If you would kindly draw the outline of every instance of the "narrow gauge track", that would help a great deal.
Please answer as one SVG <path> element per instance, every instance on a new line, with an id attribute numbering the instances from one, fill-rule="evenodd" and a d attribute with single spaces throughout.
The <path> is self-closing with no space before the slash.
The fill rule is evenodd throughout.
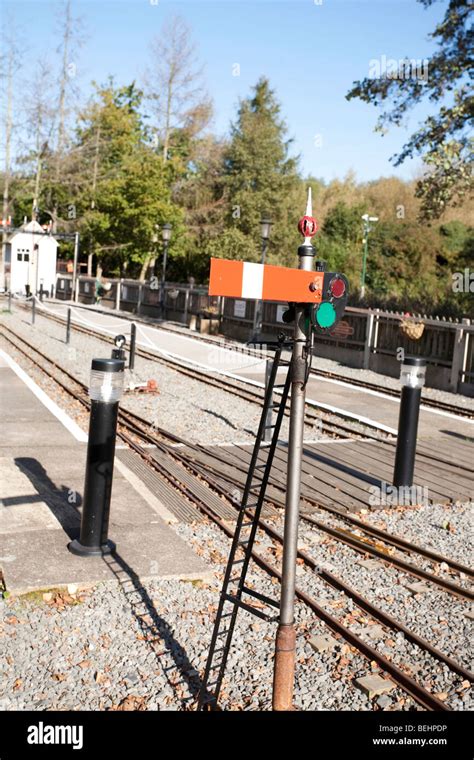
<path id="1" fill-rule="evenodd" d="M 330 435 L 355 438 L 362 436 L 374 440 L 383 440 L 392 447 L 396 446 L 396 438 L 381 429 L 375 422 L 372 426 L 369 422 L 356 423 L 351 416 L 346 415 L 341 411 L 329 413 L 321 410 L 317 414 L 308 404 L 305 413 L 305 424 L 316 427 L 322 432 Z M 216 377 L 195 368 L 190 369 L 171 359 L 162 357 L 145 349 L 137 347 L 137 354 L 151 361 L 157 361 L 181 373 L 189 376 L 198 381 L 212 385 L 232 394 L 240 397 L 252 403 L 262 404 L 264 394 L 253 389 L 241 387 L 244 382 L 233 382 L 229 377 L 225 380 Z M 113 338 L 95 330 L 78 325 L 72 324 L 73 329 L 103 341 L 109 344 L 113 342 Z M 449 458 L 435 450 L 427 452 L 420 450 L 420 454 L 436 460 L 444 464 L 452 464 Z M 227 341 L 216 341 L 199 335 L 200 339 L 212 344 L 240 352 L 242 349 L 234 344 L 227 345 Z M 65 319 L 58 315 L 53 315 L 49 312 L 42 312 L 43 315 L 61 324 L 65 324 Z M 260 350 L 251 349 L 246 347 L 246 353 L 259 358 L 265 358 L 266 354 Z M 471 466 L 458 461 L 455 466 L 471 473 Z M 159 325 L 159 329 L 180 334 L 178 330 Z M 466 413 L 466 418 L 474 413 L 456 406 L 455 409 Z M 348 379 L 341 375 L 337 378 L 348 383 Z M 325 370 L 314 370 L 315 373 L 324 374 Z M 359 424 L 361 429 L 354 429 L 354 423 Z M 394 390 L 392 395 L 396 397 L 400 393 Z M 289 411 L 285 409 L 285 416 L 289 417 Z M 355 381 L 363 385 L 365 381 Z M 343 422 L 334 418 L 343 418 Z M 27 309 L 22 302 L 21 307 Z M 377 390 L 381 388 L 374 385 Z M 443 411 L 449 411 L 446 407 Z"/>
<path id="2" fill-rule="evenodd" d="M 410 542 L 400 536 L 391 534 L 366 523 L 341 509 L 312 500 L 305 491 L 301 498 L 308 505 L 329 513 L 347 524 L 352 530 L 332 526 L 318 520 L 308 514 L 301 512 L 301 519 L 362 554 L 370 554 L 419 579 L 427 580 L 461 598 L 470 600 L 474 599 L 474 593 L 457 584 L 413 564 L 391 553 L 394 550 L 410 555 L 418 554 L 436 566 L 444 562 L 453 573 L 461 573 L 470 578 L 474 579 L 474 572 L 471 568 L 428 549 Z M 226 498 L 230 490 L 221 484 L 225 481 L 232 488 L 243 489 L 242 480 L 223 474 L 207 460 L 205 466 L 188 455 L 175 451 L 174 456 L 178 458 L 187 466 L 192 466 L 197 475 L 205 479 Z M 269 497 L 268 501 L 283 509 L 285 488 L 278 482 L 270 478 L 269 484 L 281 491 L 282 497 L 277 500 L 275 496 Z M 206 453 L 206 447 L 185 443 L 186 447 L 199 453 Z M 246 476 L 247 469 L 233 461 L 232 466 Z M 146 435 L 146 431 L 139 430 L 141 435 Z M 154 443 L 152 435 L 148 442 Z M 130 424 L 138 424 L 133 419 Z M 362 531 L 366 536 L 360 535 Z"/>
<path id="3" fill-rule="evenodd" d="M 325 505 L 310 499 L 306 493 L 303 497 L 305 502 L 329 513 L 366 534 L 365 538 L 345 530 L 337 529 L 315 519 L 309 515 L 302 514 L 302 519 L 362 553 L 368 553 L 379 557 L 386 562 L 394 565 L 418 578 L 427 580 L 456 595 L 470 600 L 474 598 L 474 594 L 468 590 L 443 578 L 415 566 L 388 553 L 387 549 L 380 546 L 380 539 L 389 547 L 408 553 L 417 554 L 433 562 L 447 564 L 451 570 L 474 578 L 474 571 L 460 563 L 380 529 L 367 525 L 362 521 L 338 508 Z M 207 451 L 206 447 L 191 443 L 154 425 L 154 433 L 150 433 L 150 426 L 147 421 L 132 411 L 119 408 L 119 423 L 125 427 L 126 431 L 133 434 L 143 441 L 160 447 L 162 451 L 193 471 L 199 478 L 207 480 L 208 484 L 225 498 L 229 498 L 229 492 L 218 480 L 226 480 L 231 486 L 242 487 L 242 481 L 225 476 L 216 468 L 206 463 L 205 467 L 188 454 L 184 454 L 175 446 L 178 444 L 199 455 Z M 27 346 L 28 352 L 4 334 L 5 339 L 56 382 L 69 394 L 89 409 L 90 405 L 87 386 L 28 341 L 3 325 L 0 325 L 1 330 L 6 330 Z M 68 381 L 60 380 L 31 356 L 31 350 L 66 377 Z M 244 475 L 247 471 L 245 464 L 239 465 L 233 461 L 234 469 L 239 469 Z M 283 493 L 285 488 L 277 481 L 270 481 L 272 485 Z M 74 391 L 68 383 L 75 384 L 79 390 Z M 276 506 L 285 507 L 282 499 Z"/>
<path id="4" fill-rule="evenodd" d="M 230 378 L 225 379 L 212 375 L 197 368 L 189 368 L 169 357 L 160 356 L 159 354 L 137 346 L 136 355 L 148 360 L 155 361 L 193 379 L 237 396 L 251 403 L 262 405 L 264 392 L 242 387 L 244 382 L 234 381 Z M 323 432 L 336 437 L 345 437 L 350 436 L 355 438 L 362 435 L 367 438 L 390 440 L 390 437 L 375 424 L 371 425 L 367 422 L 359 423 L 364 429 L 363 433 L 355 430 L 353 426 L 345 424 L 333 418 L 338 417 L 350 420 L 349 416 L 345 417 L 341 412 L 329 414 L 323 412 L 317 413 L 307 406 L 305 414 L 305 424 L 319 429 Z M 99 330 L 71 323 L 71 328 L 79 332 L 103 341 L 108 344 L 113 344 L 114 339 Z M 66 320 L 59 315 L 54 315 L 49 312 L 40 312 L 42 316 L 65 326 Z M 289 417 L 289 410 L 285 410 L 285 416 Z M 25 305 L 21 303 L 21 308 L 28 309 Z M 371 428 L 377 432 L 372 432 Z"/>
<path id="5" fill-rule="evenodd" d="M 400 390 L 380 385 L 376 383 L 346 376 L 330 370 L 311 368 L 311 374 L 365 389 L 374 391 L 383 395 L 400 398 Z M 455 404 L 423 396 L 421 402 L 424 406 L 453 414 L 470 419 L 474 419 L 474 410 L 469 409 Z M 192 338 L 228 350 L 242 352 L 242 347 L 232 341 L 221 339 L 215 340 L 199 333 Z M 246 354 L 266 359 L 266 353 L 261 350 L 252 349 L 249 345 L 246 349 Z M 182 336 L 181 330 L 160 324 L 156 324 L 158 329 L 177 334 Z M 150 326 L 148 322 L 141 319 L 134 314 L 132 318 L 121 313 L 120 318 L 138 322 Z"/>
<path id="6" fill-rule="evenodd" d="M 297 597 L 313 610 L 320 619 L 368 659 L 377 663 L 406 692 L 419 704 L 429 710 L 449 711 L 450 707 L 422 686 L 401 668 L 357 635 L 319 605 L 315 599 L 300 588 L 296 588 Z M 147 462 L 226 533 L 230 538 L 234 534 L 226 521 L 222 520 L 211 507 L 159 464 L 141 444 L 136 441 L 136 437 L 153 443 L 168 455 L 181 459 L 178 450 L 167 445 L 165 441 L 176 443 L 182 442 L 179 438 L 160 430 L 161 439 L 139 430 L 141 425 L 147 425 L 146 421 L 131 412 L 120 414 L 119 436 Z M 404 624 L 390 616 L 341 580 L 331 573 L 320 569 L 315 561 L 306 552 L 298 551 L 299 556 L 310 569 L 317 570 L 323 581 L 355 602 L 357 606 L 382 623 L 386 628 L 403 632 L 405 636 L 464 679 L 470 681 L 474 680 L 474 674 L 436 648 L 432 644 L 408 629 Z M 59 378 L 4 333 L 5 338 L 18 350 L 73 397 L 88 408 L 89 400 L 86 393 L 86 386 L 35 347 L 29 347 L 68 379 L 67 383 Z M 280 571 L 253 549 L 252 556 L 258 565 L 272 576 L 281 580 Z M 263 519 L 258 524 L 265 532 L 281 545 L 282 536 Z M 77 385 L 78 391 L 73 390 L 70 386 L 71 381 Z M 186 460 L 183 464 L 192 470 L 192 464 Z M 212 487 L 212 480 L 207 484 Z M 28 342 L 20 339 L 28 346 Z"/>

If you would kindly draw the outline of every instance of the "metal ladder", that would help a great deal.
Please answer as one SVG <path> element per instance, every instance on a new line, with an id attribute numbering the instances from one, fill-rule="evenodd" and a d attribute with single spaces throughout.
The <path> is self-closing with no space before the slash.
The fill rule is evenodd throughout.
<path id="1" fill-rule="evenodd" d="M 290 361 L 282 360 L 281 355 L 284 341 L 283 336 L 278 342 L 266 390 L 262 412 L 242 499 L 224 578 L 205 671 L 198 699 L 197 710 L 216 709 L 232 640 L 238 609 L 242 608 L 262 619 L 269 621 L 278 620 L 278 616 L 271 616 L 243 601 L 242 596 L 247 595 L 278 609 L 280 603 L 244 585 L 246 578 L 273 460 L 291 383 Z M 279 367 L 288 367 L 285 383 L 275 384 Z M 278 409 L 275 424 L 269 425 L 267 421 L 269 409 Z M 275 388 L 282 388 L 281 399 L 274 404 L 273 393 Z M 269 428 L 273 429 L 272 440 L 265 444 L 263 438 Z M 262 463 L 258 461 L 261 449 L 268 454 Z"/>

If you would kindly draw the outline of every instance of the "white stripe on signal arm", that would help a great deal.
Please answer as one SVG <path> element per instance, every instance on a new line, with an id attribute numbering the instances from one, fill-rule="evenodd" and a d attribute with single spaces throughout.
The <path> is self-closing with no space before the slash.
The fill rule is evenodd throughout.
<path id="1" fill-rule="evenodd" d="M 244 262 L 243 266 L 242 289 L 241 297 L 249 299 L 261 299 L 263 290 L 264 265 L 255 263 Z"/>

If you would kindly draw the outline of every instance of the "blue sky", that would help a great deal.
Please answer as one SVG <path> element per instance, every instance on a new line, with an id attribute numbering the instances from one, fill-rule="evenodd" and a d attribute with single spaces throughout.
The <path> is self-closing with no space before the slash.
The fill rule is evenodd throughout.
<path id="1" fill-rule="evenodd" d="M 159 34 L 163 21 L 173 15 L 181 15 L 191 27 L 205 71 L 206 84 L 214 102 L 215 115 L 212 129 L 220 135 L 225 135 L 234 116 L 239 97 L 246 96 L 261 74 L 268 77 L 281 104 L 289 135 L 294 138 L 294 152 L 301 154 L 301 172 L 329 180 L 342 177 L 351 169 L 362 182 L 391 174 L 411 180 L 420 168 L 419 159 L 394 169 L 388 158 L 400 149 L 410 133 L 429 111 L 422 105 L 409 117 L 405 128 L 393 129 L 383 138 L 373 131 L 377 116 L 376 108 L 354 100 L 349 102 L 344 99 L 353 81 L 368 75 L 370 61 L 381 57 L 422 59 L 434 49 L 428 36 L 442 15 L 447 2 L 443 0 L 427 10 L 415 0 L 321 0 L 251 0 L 185 1 L 155 0 L 73 0 L 74 12 L 83 18 L 85 41 L 77 60 L 78 82 L 83 96 L 88 95 L 90 80 L 105 82 L 111 73 L 119 84 L 139 78 L 147 63 L 148 45 L 153 36 Z M 8 14 L 14 17 L 20 32 L 20 47 L 28 52 L 28 67 L 32 66 L 38 54 L 55 55 L 55 11 L 58 3 L 46 0 L 3 0 L 3 25 Z M 240 76 L 231 75 L 234 63 L 240 64 Z"/>

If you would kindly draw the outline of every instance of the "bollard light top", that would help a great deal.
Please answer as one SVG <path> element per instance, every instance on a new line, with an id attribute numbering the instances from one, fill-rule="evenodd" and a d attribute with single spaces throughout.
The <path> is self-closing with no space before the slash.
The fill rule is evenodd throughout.
<path id="1" fill-rule="evenodd" d="M 400 374 L 401 385 L 413 388 L 422 388 L 424 384 L 425 380 L 427 362 L 424 357 L 406 357 L 402 360 Z"/>
<path id="2" fill-rule="evenodd" d="M 125 364 L 124 360 L 121 359 L 103 358 L 92 359 L 91 369 L 94 371 L 98 371 L 102 372 L 113 373 L 120 372 L 124 370 Z"/>
<path id="3" fill-rule="evenodd" d="M 410 366 L 418 367 L 422 367 L 426 366 L 427 362 L 426 358 L 420 357 L 405 357 L 401 363 Z"/>

